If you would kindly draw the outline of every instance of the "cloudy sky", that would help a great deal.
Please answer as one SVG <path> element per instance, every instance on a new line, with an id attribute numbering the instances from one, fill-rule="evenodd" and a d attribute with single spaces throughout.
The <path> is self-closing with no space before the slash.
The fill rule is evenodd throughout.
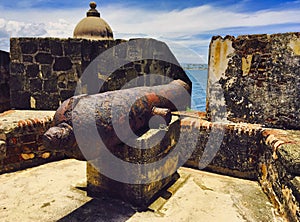
<path id="1" fill-rule="evenodd" d="M 114 31 L 114 37 L 127 39 L 139 37 L 152 37 L 166 41 L 172 49 L 180 62 L 207 63 L 208 47 L 211 37 L 215 35 L 234 35 L 267 33 L 300 32 L 300 0 L 280 1 L 263 1 L 243 0 L 239 1 L 227 0 L 210 1 L 206 0 L 125 0 L 96 1 L 102 18 L 108 22 Z M 83 0 L 0 0 L 0 50 L 9 51 L 9 37 L 44 37 L 48 36 L 57 37 L 71 37 L 75 26 L 82 19 L 89 8 L 89 1 Z"/>

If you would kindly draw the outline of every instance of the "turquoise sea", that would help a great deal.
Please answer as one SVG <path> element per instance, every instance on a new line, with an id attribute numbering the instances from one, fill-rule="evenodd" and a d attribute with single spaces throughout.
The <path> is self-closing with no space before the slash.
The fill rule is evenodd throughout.
<path id="1" fill-rule="evenodd" d="M 208 70 L 206 69 L 184 69 L 186 73 L 192 82 L 192 101 L 191 108 L 195 110 L 204 111 L 205 111 L 206 101 L 206 94 L 207 80 L 207 76 Z"/>

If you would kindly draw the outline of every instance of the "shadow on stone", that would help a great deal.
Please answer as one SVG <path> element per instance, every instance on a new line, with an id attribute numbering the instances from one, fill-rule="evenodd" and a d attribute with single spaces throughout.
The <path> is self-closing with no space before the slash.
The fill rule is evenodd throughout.
<path id="1" fill-rule="evenodd" d="M 119 200 L 105 197 L 99 199 L 93 199 L 77 209 L 59 220 L 59 222 L 83 222 L 81 221 L 90 222 L 98 222 L 111 221 L 120 222 L 127 221 L 131 216 L 137 212 L 131 207 L 131 205 Z"/>

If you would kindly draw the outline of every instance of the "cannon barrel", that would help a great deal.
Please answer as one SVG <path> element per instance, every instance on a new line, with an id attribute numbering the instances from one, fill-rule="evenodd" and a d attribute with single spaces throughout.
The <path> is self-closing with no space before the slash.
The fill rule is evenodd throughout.
<path id="1" fill-rule="evenodd" d="M 63 151 L 67 156 L 82 160 L 88 159 L 98 155 L 96 150 L 92 150 L 90 157 L 84 156 L 80 150 L 76 141 L 74 133 L 74 121 L 76 121 L 76 126 L 80 128 L 79 132 L 88 135 L 90 129 L 92 125 L 96 125 L 98 133 L 101 137 L 104 144 L 109 148 L 122 143 L 124 139 L 132 136 L 131 132 L 138 136 L 149 129 L 149 122 L 152 117 L 159 114 L 164 120 L 165 124 L 169 124 L 171 115 L 171 111 L 184 110 L 190 106 L 190 86 L 181 80 L 174 80 L 168 84 L 150 87 L 138 87 L 107 92 L 91 95 L 84 95 L 74 96 L 63 102 L 56 112 L 54 118 L 54 126 L 49 129 L 43 136 L 43 140 L 44 146 L 48 149 L 53 149 Z M 126 128 L 129 121 L 130 131 Z"/>

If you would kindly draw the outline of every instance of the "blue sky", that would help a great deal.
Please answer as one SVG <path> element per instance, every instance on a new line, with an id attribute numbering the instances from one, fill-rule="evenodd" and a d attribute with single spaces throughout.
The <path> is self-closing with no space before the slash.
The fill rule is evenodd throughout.
<path id="1" fill-rule="evenodd" d="M 180 62 L 206 63 L 208 58 L 208 48 L 211 37 L 215 35 L 232 35 L 236 36 L 246 34 L 268 34 L 286 32 L 295 32 L 300 31 L 300 0 L 294 1 L 260 1 L 244 0 L 240 1 L 226 0 L 219 1 L 197 0 L 186 0 L 182 1 L 160 0 L 143 1 L 139 0 L 112 0 L 108 1 L 96 1 L 102 18 L 106 20 L 113 29 L 115 38 L 122 38 L 127 39 L 139 37 L 150 37 L 160 39 L 168 43 Z M 15 0 L 5 1 L 1 0 L 0 5 L 0 50 L 9 51 L 9 37 L 33 37 L 37 36 L 44 37 L 49 36 L 66 38 L 71 37 L 74 27 L 85 16 L 90 1 L 82 0 Z"/>

